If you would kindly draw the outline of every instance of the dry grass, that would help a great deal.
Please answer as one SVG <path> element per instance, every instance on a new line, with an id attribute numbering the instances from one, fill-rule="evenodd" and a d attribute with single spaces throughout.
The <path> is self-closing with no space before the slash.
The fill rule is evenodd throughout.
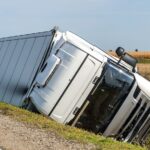
<path id="1" fill-rule="evenodd" d="M 144 52 L 129 52 L 129 54 L 136 58 L 139 58 L 150 59 L 150 52 L 146 51 L 142 51 Z"/>
<path id="2" fill-rule="evenodd" d="M 143 60 L 143 58 L 146 59 L 150 59 L 150 51 L 141 51 L 139 52 L 131 51 L 126 52 L 128 53 L 134 57 L 138 59 L 142 58 Z M 113 50 L 112 52 L 108 52 L 110 55 L 117 56 L 115 52 Z"/>
<path id="3" fill-rule="evenodd" d="M 137 65 L 138 70 L 140 74 L 149 80 L 150 80 L 150 64 L 143 64 L 141 63 Z"/>

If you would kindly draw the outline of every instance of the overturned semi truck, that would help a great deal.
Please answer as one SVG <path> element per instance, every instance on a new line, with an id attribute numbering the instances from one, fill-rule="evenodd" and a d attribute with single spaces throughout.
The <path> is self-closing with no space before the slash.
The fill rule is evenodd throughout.
<path id="1" fill-rule="evenodd" d="M 70 32 L 61 32 L 55 28 L 50 31 L 25 35 L 4 38 L 0 38 L 0 100 L 6 103 L 32 110 L 36 108 L 39 112 L 47 116 L 60 123 L 72 125 L 81 128 L 106 136 L 110 136 L 120 140 L 131 142 L 134 140 L 141 142 L 145 140 L 150 128 L 150 82 L 137 73 L 136 64 L 137 60 L 125 52 L 123 48 L 119 47 L 116 51 L 120 59 L 111 56 L 100 49 L 90 44 L 76 35 Z"/>

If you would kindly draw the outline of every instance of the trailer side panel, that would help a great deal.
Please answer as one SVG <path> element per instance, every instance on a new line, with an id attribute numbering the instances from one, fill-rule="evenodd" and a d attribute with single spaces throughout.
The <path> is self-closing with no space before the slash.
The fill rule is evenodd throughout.
<path id="1" fill-rule="evenodd" d="M 19 36 L 4 38 L 0 39 L 0 101 L 1 101 L 17 106 L 21 106 L 22 104 L 22 99 L 24 95 L 25 95 L 33 80 L 41 63 L 46 56 L 46 53 L 53 37 L 53 33 L 52 31 L 48 31 L 48 32 L 37 33 Z"/>

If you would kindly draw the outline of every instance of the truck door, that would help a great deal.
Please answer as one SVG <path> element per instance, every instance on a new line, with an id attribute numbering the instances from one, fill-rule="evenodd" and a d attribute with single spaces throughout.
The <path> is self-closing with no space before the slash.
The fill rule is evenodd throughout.
<path id="1" fill-rule="evenodd" d="M 56 60 L 60 60 L 59 63 L 55 69 L 50 76 L 51 77 L 47 80 L 44 75 L 45 71 L 49 65 L 48 65 L 43 69 L 41 71 L 40 76 L 36 79 L 37 81 L 42 77 L 44 76 L 45 79 L 39 81 L 41 82 L 38 83 L 45 86 L 38 86 L 34 88 L 30 95 L 31 100 L 40 112 L 46 114 L 44 115 L 49 115 L 52 111 L 55 106 L 62 97 L 63 93 L 64 94 L 80 68 L 85 61 L 87 57 L 87 53 L 84 52 L 80 50 L 80 49 L 73 45 L 68 43 L 65 43 L 62 47 L 57 50 L 57 51 L 53 56 L 53 58 L 55 58 L 54 55 L 59 59 L 54 59 Z M 46 81 L 47 82 L 46 84 L 42 81 Z M 50 66 L 54 66 L 56 65 L 52 65 Z M 54 63 L 56 62 L 55 60 Z"/>
<path id="2" fill-rule="evenodd" d="M 96 75 L 97 71 L 101 64 L 101 62 L 97 61 L 97 60 L 90 56 L 88 56 L 80 68 L 80 69 L 76 74 L 72 80 L 71 84 L 69 86 L 62 96 L 59 102 L 54 109 L 50 117 L 57 121 L 62 123 L 66 123 L 70 121 L 74 116 L 74 111 L 76 111 L 76 109 L 81 107 L 81 106 L 92 89 L 94 85 L 94 83 L 93 81 Z"/>

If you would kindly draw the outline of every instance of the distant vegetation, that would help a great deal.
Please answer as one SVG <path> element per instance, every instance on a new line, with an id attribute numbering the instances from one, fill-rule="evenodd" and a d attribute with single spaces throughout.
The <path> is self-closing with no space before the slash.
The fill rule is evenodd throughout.
<path id="1" fill-rule="evenodd" d="M 150 52 L 144 51 L 136 51 L 138 52 L 134 51 L 127 51 L 129 54 L 138 59 L 150 59 Z M 108 53 L 114 56 L 117 56 L 115 52 L 115 51 L 110 50 Z"/>

